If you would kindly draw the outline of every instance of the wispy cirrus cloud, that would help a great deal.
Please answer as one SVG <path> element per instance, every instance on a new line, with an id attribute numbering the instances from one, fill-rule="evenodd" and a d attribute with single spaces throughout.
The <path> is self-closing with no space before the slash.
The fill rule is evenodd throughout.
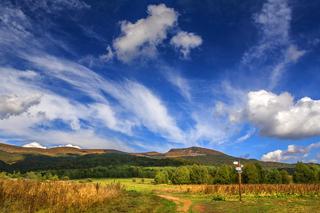
<path id="1" fill-rule="evenodd" d="M 281 79 L 282 76 L 291 64 L 297 63 L 300 58 L 307 52 L 299 48 L 294 42 L 290 36 L 290 26 L 292 18 L 292 11 L 287 0 L 269 0 L 265 3 L 264 3 L 260 12 L 255 14 L 253 18 L 256 25 L 259 31 L 259 36 L 258 43 L 243 54 L 242 64 L 251 68 L 251 69 L 262 70 L 269 73 L 269 80 L 268 88 L 272 89 L 276 87 Z M 265 62 L 272 60 L 273 66 L 265 66 Z"/>

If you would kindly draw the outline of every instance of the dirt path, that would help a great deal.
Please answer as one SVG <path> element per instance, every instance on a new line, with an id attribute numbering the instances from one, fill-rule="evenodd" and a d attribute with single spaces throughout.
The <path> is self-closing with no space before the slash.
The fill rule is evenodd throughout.
<path id="1" fill-rule="evenodd" d="M 178 208 L 177 207 L 178 212 L 188 212 L 188 210 L 189 210 L 192 203 L 192 201 L 190 200 L 177 197 L 175 197 L 171 195 L 158 195 L 158 196 L 171 201 L 175 202 L 177 204 Z"/>

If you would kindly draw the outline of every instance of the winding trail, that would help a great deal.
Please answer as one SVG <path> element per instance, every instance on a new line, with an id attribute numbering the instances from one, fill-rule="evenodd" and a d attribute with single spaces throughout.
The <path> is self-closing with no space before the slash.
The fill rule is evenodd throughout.
<path id="1" fill-rule="evenodd" d="M 184 199 L 179 197 L 175 197 L 171 195 L 166 195 L 160 194 L 162 195 L 158 195 L 158 196 L 168 200 L 172 201 L 177 204 L 178 208 L 177 209 L 178 212 L 188 212 L 191 206 L 192 202 L 192 201 L 188 199 Z"/>

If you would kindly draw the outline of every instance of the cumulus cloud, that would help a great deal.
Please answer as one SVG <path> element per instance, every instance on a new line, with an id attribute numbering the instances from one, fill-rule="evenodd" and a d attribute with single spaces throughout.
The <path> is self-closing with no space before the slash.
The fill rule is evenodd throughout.
<path id="1" fill-rule="evenodd" d="M 266 153 L 267 154 L 262 155 L 261 160 L 266 161 L 280 162 L 283 161 L 295 161 L 302 160 L 308 162 L 310 161 L 306 158 L 309 156 L 309 153 L 320 147 L 320 142 L 316 143 L 311 143 L 310 145 L 306 146 L 304 146 L 288 145 L 287 150 L 280 150 L 280 149 Z"/>
<path id="2" fill-rule="evenodd" d="M 263 135 L 271 136 L 280 138 L 295 139 L 310 137 L 320 135 L 320 100 L 313 100 L 309 97 L 305 97 L 295 102 L 293 97 L 288 93 L 283 93 L 279 95 L 263 90 L 248 93 L 248 101 L 246 111 L 248 120 L 258 127 Z"/>
<path id="3" fill-rule="evenodd" d="M 148 17 L 139 19 L 135 22 L 126 21 L 126 20 L 120 22 L 121 34 L 113 41 L 112 48 L 108 47 L 106 53 L 100 56 L 100 59 L 108 61 L 115 57 L 126 63 L 140 57 L 153 58 L 158 54 L 158 46 L 164 43 L 169 33 L 178 25 L 177 21 L 179 16 L 178 12 L 173 9 L 168 7 L 164 4 L 157 5 L 148 5 L 147 11 Z M 191 32 L 180 31 L 175 36 L 171 38 L 170 44 L 180 51 L 184 58 L 188 58 L 190 53 L 191 49 L 198 47 L 202 44 L 202 37 Z"/>
<path id="4" fill-rule="evenodd" d="M 32 142 L 27 144 L 26 144 L 21 147 L 31 148 L 35 148 L 46 149 L 48 148 L 42 145 L 37 142 Z"/>
<path id="5" fill-rule="evenodd" d="M 31 96 L 33 95 L 28 96 L 20 97 L 16 95 L 0 95 L 0 119 L 3 119 L 8 117 L 12 115 L 18 115 L 25 112 L 32 106 L 36 105 L 40 103 L 40 96 Z"/>
<path id="6" fill-rule="evenodd" d="M 183 31 L 179 31 L 174 37 L 173 36 L 170 42 L 171 44 L 172 45 L 179 50 L 184 58 L 188 58 L 190 53 L 190 50 L 199 46 L 202 44 L 202 38 L 196 34 Z"/>
<path id="7" fill-rule="evenodd" d="M 143 56 L 152 57 L 156 55 L 156 51 L 157 47 L 167 36 L 168 30 L 173 27 L 176 23 L 178 17 L 178 13 L 174 9 L 170 8 L 163 4 L 157 5 L 149 5 L 147 10 L 148 16 L 145 18 L 140 19 L 136 22 L 132 23 L 128 21 L 121 21 L 121 35 L 113 41 L 113 47 L 118 58 L 123 61 L 127 62 L 139 56 Z"/>

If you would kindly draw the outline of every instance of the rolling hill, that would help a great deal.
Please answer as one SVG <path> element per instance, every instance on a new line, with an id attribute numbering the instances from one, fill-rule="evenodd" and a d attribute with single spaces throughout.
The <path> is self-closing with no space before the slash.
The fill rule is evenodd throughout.
<path id="1" fill-rule="evenodd" d="M 199 147 L 195 147 L 172 149 L 164 153 L 155 152 L 135 153 L 128 153 L 116 150 L 108 149 L 81 149 L 69 147 L 58 147 L 46 149 L 21 147 L 5 144 L 0 144 L 0 161 L 2 161 L 13 169 L 21 169 L 26 170 L 31 169 L 48 169 L 61 168 L 65 169 L 72 168 L 88 168 L 97 166 L 114 165 L 126 165 L 149 166 L 176 166 L 196 163 L 206 165 L 221 165 L 223 164 L 232 165 L 232 161 L 239 160 L 244 163 L 253 162 L 258 163 L 262 166 L 268 168 L 293 168 L 295 164 L 289 164 L 274 162 L 265 162 L 252 159 L 240 159 L 215 150 Z"/>

